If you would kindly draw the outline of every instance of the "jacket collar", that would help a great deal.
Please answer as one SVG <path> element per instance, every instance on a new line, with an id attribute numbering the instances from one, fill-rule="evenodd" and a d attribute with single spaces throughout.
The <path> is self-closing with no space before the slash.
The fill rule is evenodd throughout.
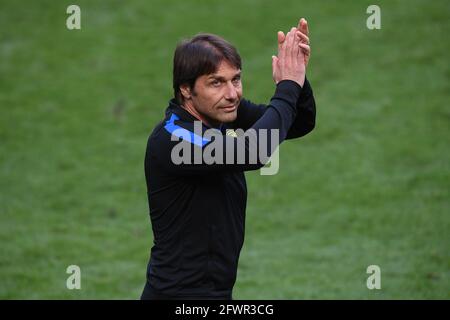
<path id="1" fill-rule="evenodd" d="M 200 120 L 195 117 L 186 110 L 180 105 L 177 102 L 174 98 L 169 101 L 169 105 L 166 110 L 165 114 L 166 114 L 169 118 L 171 113 L 175 113 L 180 119 L 180 120 L 189 122 L 200 121 Z M 225 127 L 223 123 L 219 128 L 215 128 L 223 131 L 224 127 Z M 205 128 L 209 128 L 209 127 L 202 122 L 203 127 Z"/>

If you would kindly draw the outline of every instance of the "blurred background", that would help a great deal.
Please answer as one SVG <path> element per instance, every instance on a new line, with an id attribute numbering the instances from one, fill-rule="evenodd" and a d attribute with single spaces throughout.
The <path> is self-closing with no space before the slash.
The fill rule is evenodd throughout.
<path id="1" fill-rule="evenodd" d="M 280 148 L 280 172 L 274 176 L 260 176 L 258 172 L 247 173 L 249 191 L 245 238 L 233 298 L 238 299 L 450 299 L 449 134 L 449 62 L 450 2 L 446 0 L 386 1 L 257 1 L 253 0 L 201 1 L 122 1 L 118 0 L 28 1 L 0 0 L 0 299 L 138 299 L 142 291 L 152 241 L 143 164 L 147 139 L 154 126 L 160 121 L 172 93 L 172 57 L 177 41 L 200 32 L 217 33 L 236 45 L 242 57 L 244 96 L 254 102 L 267 103 L 274 92 L 271 70 L 271 56 L 277 51 L 276 32 L 296 26 L 300 16 L 308 19 L 312 49 L 308 75 L 316 97 L 317 125 L 313 132 L 302 139 L 286 142 Z M 67 8 L 71 3 L 81 7 L 81 30 L 66 29 Z M 381 9 L 381 30 L 368 30 L 366 7 L 376 3 Z M 382 290 L 369 290 L 366 285 L 368 265 L 380 266 Z M 67 290 L 67 266 L 78 265 L 81 269 L 81 290 Z"/>

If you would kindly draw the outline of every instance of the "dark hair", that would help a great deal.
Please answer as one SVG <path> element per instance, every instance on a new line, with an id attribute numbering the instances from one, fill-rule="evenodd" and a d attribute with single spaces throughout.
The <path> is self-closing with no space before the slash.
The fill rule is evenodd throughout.
<path id="1" fill-rule="evenodd" d="M 177 45 L 174 56 L 173 65 L 173 83 L 174 95 L 178 103 L 182 103 L 183 98 L 180 91 L 180 86 L 186 84 L 193 90 L 197 78 L 203 75 L 216 72 L 219 65 L 223 60 L 227 60 L 230 64 L 238 69 L 241 69 L 241 59 L 235 47 L 224 39 L 215 34 L 199 34 L 190 39 L 184 40 Z"/>

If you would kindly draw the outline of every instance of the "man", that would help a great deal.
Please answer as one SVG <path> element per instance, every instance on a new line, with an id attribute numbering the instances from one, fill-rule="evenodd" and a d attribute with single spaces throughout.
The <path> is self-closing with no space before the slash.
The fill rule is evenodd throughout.
<path id="1" fill-rule="evenodd" d="M 241 59 L 235 48 L 223 39 L 212 34 L 201 34 L 182 42 L 177 46 L 174 57 L 173 78 L 174 98 L 169 103 L 164 120 L 156 126 L 148 140 L 145 162 L 145 169 L 150 213 L 154 240 L 147 272 L 147 280 L 141 299 L 232 299 L 232 291 L 236 278 L 238 260 L 244 237 L 245 213 L 247 193 L 244 171 L 259 169 L 267 162 L 258 155 L 263 146 L 270 156 L 282 140 L 300 137 L 311 131 L 315 124 L 315 102 L 311 88 L 305 77 L 306 68 L 310 54 L 307 21 L 301 18 L 297 28 L 293 28 L 286 35 L 278 32 L 278 56 L 272 56 L 273 77 L 276 84 L 276 91 L 268 105 L 256 105 L 242 97 L 241 70 Z M 195 155 L 202 155 L 213 142 L 221 142 L 226 147 L 222 150 L 217 150 L 215 155 L 219 160 L 212 163 L 195 159 Z M 180 161 L 176 159 L 180 145 L 183 146 L 182 157 L 190 161 Z M 253 130 L 255 135 L 236 135 L 237 128 L 249 132 Z M 217 134 L 213 140 L 203 136 L 210 129 Z M 276 132 L 278 137 L 259 135 L 265 132 Z M 240 151 L 244 153 L 244 161 L 238 161 Z M 248 161 L 256 155 L 256 161 Z"/>

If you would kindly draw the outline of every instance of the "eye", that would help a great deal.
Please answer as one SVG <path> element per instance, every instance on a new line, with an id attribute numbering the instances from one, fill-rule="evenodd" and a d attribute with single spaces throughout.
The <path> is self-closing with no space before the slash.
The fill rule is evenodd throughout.
<path id="1" fill-rule="evenodd" d="M 237 77 L 232 80 L 232 81 L 234 85 L 239 85 L 241 82 L 241 78 L 239 77 Z"/>
<path id="2" fill-rule="evenodd" d="M 221 83 L 220 81 L 216 79 L 217 80 L 213 80 L 210 84 L 215 87 L 219 87 Z"/>

